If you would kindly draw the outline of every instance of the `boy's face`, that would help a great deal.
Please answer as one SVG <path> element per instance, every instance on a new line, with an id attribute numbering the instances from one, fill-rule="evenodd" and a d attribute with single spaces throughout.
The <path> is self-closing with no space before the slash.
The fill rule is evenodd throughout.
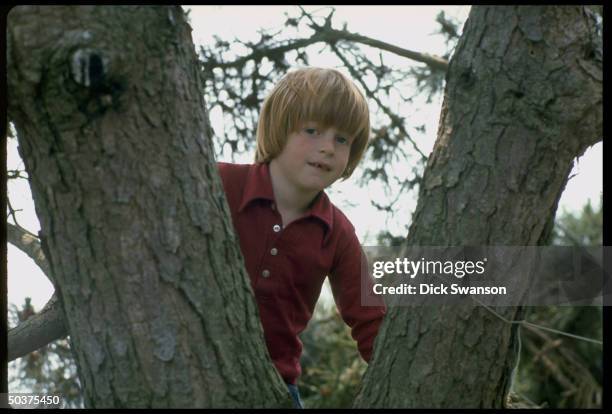
<path id="1" fill-rule="evenodd" d="M 353 137 L 339 131 L 335 127 L 323 128 L 315 122 L 306 122 L 295 132 L 290 134 L 281 153 L 270 162 L 276 163 L 282 173 L 298 190 L 315 194 L 329 186 L 339 178 L 345 170 L 348 163 Z"/>

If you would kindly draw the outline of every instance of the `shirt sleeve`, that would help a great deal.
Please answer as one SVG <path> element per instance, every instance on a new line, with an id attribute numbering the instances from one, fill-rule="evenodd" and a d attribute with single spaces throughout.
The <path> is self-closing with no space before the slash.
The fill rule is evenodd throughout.
<path id="1" fill-rule="evenodd" d="M 344 239 L 339 241 L 336 258 L 329 276 L 334 300 L 343 320 L 351 329 L 352 338 L 357 341 L 358 349 L 363 359 L 369 362 L 372 354 L 373 344 L 386 310 L 385 304 L 381 297 L 372 293 L 373 282 L 369 270 L 367 258 L 353 230 Z M 376 306 L 362 306 L 362 296 L 369 295 L 368 303 Z M 365 272 L 364 277 L 362 282 L 362 272 Z"/>

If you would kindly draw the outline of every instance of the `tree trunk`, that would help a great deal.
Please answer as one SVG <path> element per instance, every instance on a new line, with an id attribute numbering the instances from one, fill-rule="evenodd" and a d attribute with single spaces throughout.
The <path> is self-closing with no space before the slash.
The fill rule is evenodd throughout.
<path id="1" fill-rule="evenodd" d="M 545 243 L 561 195 L 572 167 L 572 160 L 602 138 L 602 54 L 601 31 L 597 32 L 595 18 L 586 7 L 474 7 L 471 11 L 449 69 L 437 140 L 427 165 L 417 207 L 406 245 L 437 246 L 536 245 Z M 374 355 L 355 403 L 355 407 L 500 408 L 504 403 L 516 357 L 516 325 L 508 324 L 474 302 L 474 306 L 410 307 L 393 307 L 389 309 L 376 341 Z M 495 308 L 507 320 L 521 319 L 521 307 Z"/>
<path id="2" fill-rule="evenodd" d="M 289 396 L 267 353 L 252 291 L 245 271 L 214 160 L 209 126 L 201 91 L 197 61 L 189 27 L 180 7 L 90 6 L 18 6 L 8 14 L 7 41 L 9 116 L 17 128 L 20 152 L 27 170 L 41 228 L 41 240 L 61 302 L 88 407 L 268 407 L 291 406 Z"/>

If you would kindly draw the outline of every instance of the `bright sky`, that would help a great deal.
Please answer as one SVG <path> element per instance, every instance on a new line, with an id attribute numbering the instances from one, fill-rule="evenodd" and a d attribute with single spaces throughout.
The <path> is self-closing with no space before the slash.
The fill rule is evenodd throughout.
<path id="1" fill-rule="evenodd" d="M 347 21 L 349 30 L 408 49 L 435 54 L 442 54 L 445 49 L 441 36 L 429 36 L 436 30 L 435 17 L 441 7 L 429 6 L 337 6 L 334 20 L 339 28 L 343 21 Z M 258 39 L 257 30 L 261 28 L 281 28 L 285 20 L 282 12 L 295 10 L 294 6 L 192 6 L 190 16 L 195 44 L 211 44 L 213 33 L 226 40 L 231 40 L 235 37 L 245 40 L 249 38 Z M 363 244 L 373 244 L 377 232 L 386 227 L 397 233 L 408 223 L 416 201 L 412 195 L 402 199 L 402 212 L 385 224 L 385 215 L 371 206 L 369 200 L 375 197 L 382 199 L 387 197 L 380 186 L 374 185 L 361 189 L 350 180 L 333 186 L 330 197 L 352 221 Z M 52 295 L 52 285 L 27 256 L 9 244 L 8 249 L 8 285 L 9 303 L 22 304 L 26 295 L 30 296 L 36 310 L 40 309 Z M 597 205 L 602 189 L 602 143 L 590 148 L 579 161 L 573 171 L 574 176 L 569 182 L 561 198 L 559 210 L 575 211 L 583 206 L 589 198 Z M 39 229 L 28 186 L 23 180 L 9 180 L 9 197 L 13 207 L 23 209 L 18 216 L 21 225 L 36 233 Z M 420 108 L 418 119 L 414 119 L 415 124 L 426 123 L 429 136 L 418 143 L 427 155 L 434 143 L 440 108 L 440 101 Z M 9 140 L 7 147 L 7 165 L 9 169 L 23 168 L 23 164 L 19 158 L 14 140 Z M 446 14 L 464 21 L 469 11 L 469 7 L 457 6 L 446 6 Z M 337 65 L 328 56 L 322 55 L 310 60 L 312 65 L 321 66 Z M 385 53 L 385 62 L 392 64 L 407 62 L 404 58 Z M 211 112 L 211 121 L 216 132 L 222 129 L 222 122 L 217 114 Z M 308 6 L 306 11 L 321 10 L 322 15 L 327 14 L 327 8 Z M 248 154 L 242 161 L 249 163 L 252 159 L 252 154 Z"/>

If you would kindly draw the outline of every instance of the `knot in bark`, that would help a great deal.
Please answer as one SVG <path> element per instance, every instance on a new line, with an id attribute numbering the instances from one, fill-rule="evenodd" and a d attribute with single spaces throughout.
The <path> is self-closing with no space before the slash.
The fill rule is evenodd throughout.
<path id="1" fill-rule="evenodd" d="M 103 85 L 108 74 L 108 59 L 99 51 L 95 49 L 85 48 L 83 49 L 78 49 L 71 55 L 71 75 L 73 80 L 80 85 L 93 90 L 99 89 Z"/>

